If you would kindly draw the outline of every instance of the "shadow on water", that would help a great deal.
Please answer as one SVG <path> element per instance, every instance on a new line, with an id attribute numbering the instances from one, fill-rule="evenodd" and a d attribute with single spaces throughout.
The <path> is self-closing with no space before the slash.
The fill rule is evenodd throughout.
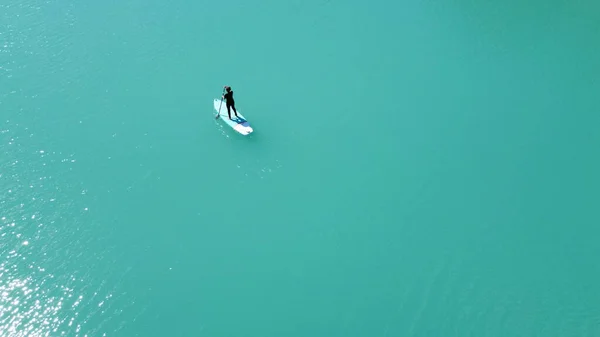
<path id="1" fill-rule="evenodd" d="M 269 134 L 261 133 L 260 126 L 253 123 L 250 124 L 254 129 L 253 133 L 246 135 L 242 135 L 226 124 L 222 121 L 213 117 L 216 129 L 216 131 L 221 133 L 222 139 L 233 152 L 229 155 L 235 156 L 235 166 L 239 169 L 242 176 L 249 178 L 258 178 L 263 179 L 282 168 L 282 164 L 279 157 L 283 155 L 280 147 L 276 146 Z"/>

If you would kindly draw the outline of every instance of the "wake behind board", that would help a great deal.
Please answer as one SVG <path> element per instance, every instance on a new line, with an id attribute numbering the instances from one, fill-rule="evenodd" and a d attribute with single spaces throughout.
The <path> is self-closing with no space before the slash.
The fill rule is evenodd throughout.
<path id="1" fill-rule="evenodd" d="M 247 135 L 253 132 L 252 128 L 248 122 L 240 112 L 236 108 L 238 117 L 235 116 L 233 110 L 231 111 L 232 119 L 231 121 L 228 115 L 227 108 L 225 102 L 221 105 L 221 100 L 214 99 L 214 105 L 215 111 L 219 112 L 219 107 L 221 106 L 219 119 L 223 120 L 226 124 L 233 128 L 234 130 L 243 135 Z"/>

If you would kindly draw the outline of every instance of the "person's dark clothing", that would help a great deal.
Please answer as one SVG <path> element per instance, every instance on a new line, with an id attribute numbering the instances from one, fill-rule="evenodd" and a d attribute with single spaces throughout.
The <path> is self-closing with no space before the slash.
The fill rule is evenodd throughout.
<path id="1" fill-rule="evenodd" d="M 224 97 L 226 101 L 226 104 L 229 118 L 231 119 L 231 111 L 230 109 L 232 108 L 234 112 L 236 117 L 238 116 L 237 113 L 235 106 L 235 102 L 233 96 L 233 91 L 229 91 L 225 93 Z"/>

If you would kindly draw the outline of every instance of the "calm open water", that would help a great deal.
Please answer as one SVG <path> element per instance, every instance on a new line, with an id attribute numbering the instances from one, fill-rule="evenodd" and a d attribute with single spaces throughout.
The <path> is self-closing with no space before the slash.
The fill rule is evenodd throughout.
<path id="1" fill-rule="evenodd" d="M 600 335 L 599 150 L 600 3 L 591 0 L 542 2 L 394 1 L 150 1 L 0 0 L 0 337 L 47 336 L 375 337 L 408 336 L 596 337 Z M 224 84 L 234 88 L 237 106 L 256 130 L 250 137 L 239 136 L 214 117 L 213 98 L 218 98 Z"/>

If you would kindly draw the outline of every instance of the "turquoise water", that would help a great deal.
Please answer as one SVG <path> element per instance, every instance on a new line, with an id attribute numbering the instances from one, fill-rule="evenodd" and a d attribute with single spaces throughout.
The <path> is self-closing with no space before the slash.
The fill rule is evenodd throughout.
<path id="1" fill-rule="evenodd" d="M 600 335 L 599 190 L 600 5 L 595 2 L 392 2 L 322 1 L 200 2 L 114 1 L 104 2 L 0 0 L 0 336 L 328 336 L 596 336 Z M 234 87 L 237 106 L 256 129 L 252 136 L 242 137 L 214 118 L 213 102 L 225 84 Z"/>

